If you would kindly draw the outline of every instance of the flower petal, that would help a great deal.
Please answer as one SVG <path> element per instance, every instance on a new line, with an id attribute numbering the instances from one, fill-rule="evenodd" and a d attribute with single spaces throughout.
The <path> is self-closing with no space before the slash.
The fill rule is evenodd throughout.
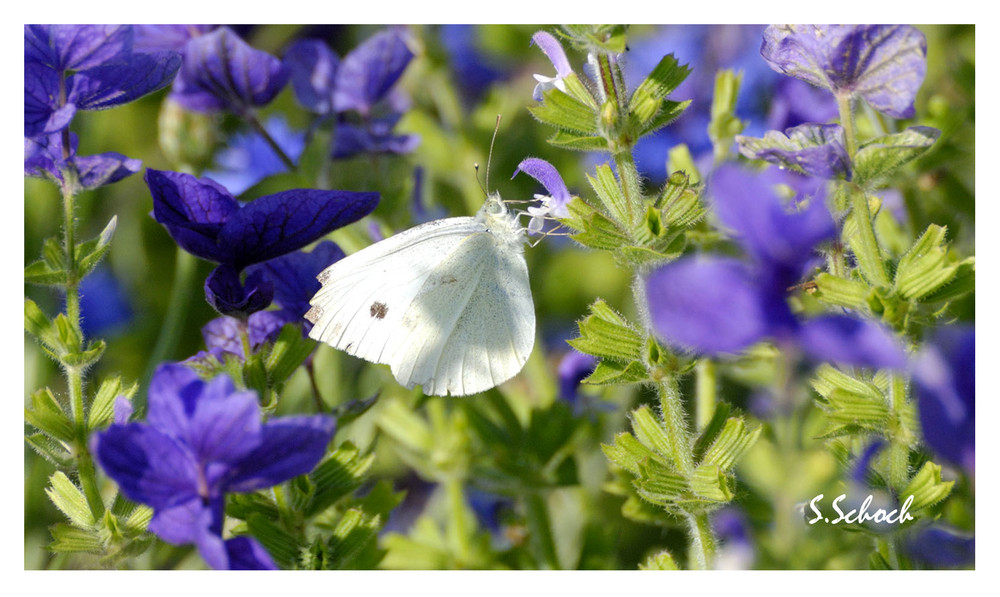
<path id="1" fill-rule="evenodd" d="M 60 103 L 59 74 L 50 68 L 34 62 L 26 62 L 24 66 L 24 137 L 35 137 L 58 132 L 69 125 L 76 111 L 76 106 L 71 103 Z"/>
<path id="2" fill-rule="evenodd" d="M 225 188 L 210 179 L 199 179 L 184 173 L 147 169 L 144 177 L 153 198 L 153 217 L 166 228 L 177 244 L 193 255 L 217 262 L 224 262 L 229 256 L 229 250 L 219 246 L 218 237 L 224 223 L 241 208 L 238 203 Z"/>
<path id="3" fill-rule="evenodd" d="M 295 42 L 285 51 L 284 60 L 289 70 L 291 83 L 296 98 L 303 107 L 316 114 L 327 114 L 333 111 L 333 99 L 336 81 L 336 75 L 340 60 L 338 56 L 330 50 L 326 43 L 320 40 L 308 39 Z"/>
<path id="4" fill-rule="evenodd" d="M 333 241 L 323 241 L 315 246 L 311 252 L 298 251 L 247 268 L 248 273 L 259 270 L 264 272 L 265 276 L 274 283 L 274 301 L 280 305 L 292 321 L 305 321 L 301 318 L 311 308 L 310 301 L 321 286 L 316 277 L 323 270 L 346 255 Z"/>
<path id="5" fill-rule="evenodd" d="M 269 554 L 258 541 L 248 536 L 240 536 L 225 541 L 225 547 L 229 570 L 276 570 L 277 566 Z"/>
<path id="6" fill-rule="evenodd" d="M 136 53 L 124 60 L 76 72 L 67 79 L 68 101 L 74 103 L 79 109 L 94 110 L 106 109 L 131 102 L 143 96 L 164 88 L 172 82 L 181 66 L 181 55 L 175 52 L 161 52 L 154 54 Z"/>
<path id="7" fill-rule="evenodd" d="M 666 265 L 653 272 L 646 281 L 646 291 L 654 332 L 666 342 L 709 354 L 736 353 L 769 335 L 772 330 L 769 316 L 763 305 L 764 299 L 744 265 L 732 259 L 712 258 L 686 258 Z"/>
<path id="8" fill-rule="evenodd" d="M 88 69 L 120 58 L 132 52 L 133 30 L 131 25 L 25 25 L 25 63 L 36 62 L 44 65 L 57 72 Z"/>
<path id="9" fill-rule="evenodd" d="M 828 315 L 811 319 L 802 324 L 798 332 L 799 343 L 803 350 L 815 359 L 847 366 L 854 366 L 875 368 L 902 369 L 907 365 L 906 353 L 898 342 L 888 330 L 874 322 L 841 315 Z"/>
<path id="10" fill-rule="evenodd" d="M 240 281 L 239 269 L 224 263 L 213 270 L 205 280 L 204 289 L 207 302 L 220 314 L 245 319 L 251 314 L 267 308 L 273 299 L 274 286 L 272 282 L 265 280 L 260 271 L 249 274 L 244 282 Z"/>
<path id="11" fill-rule="evenodd" d="M 537 158 L 525 158 L 518 166 L 512 178 L 516 176 L 519 172 L 523 172 L 534 178 L 545 187 L 552 199 L 548 206 L 552 214 L 557 217 L 564 217 L 568 216 L 566 205 L 572 198 L 561 176 L 553 165 L 544 160 Z"/>
<path id="12" fill-rule="evenodd" d="M 408 48 L 402 30 L 390 29 L 374 34 L 344 57 L 337 70 L 333 99 L 335 111 L 339 112 L 354 110 L 364 115 L 368 115 L 376 103 L 383 98 L 400 77 L 413 57 L 413 53 Z"/>
<path id="13" fill-rule="evenodd" d="M 554 36 L 544 31 L 538 31 L 532 37 L 532 42 L 539 47 L 552 63 L 556 70 L 556 77 L 534 75 L 539 84 L 534 88 L 533 97 L 536 101 L 541 101 L 543 92 L 554 87 L 559 87 L 562 79 L 573 72 L 572 68 L 561 45 Z"/>
<path id="14" fill-rule="evenodd" d="M 843 128 L 838 124 L 824 125 L 808 123 L 787 129 L 784 134 L 778 131 L 767 131 L 762 139 L 737 135 L 736 140 L 741 154 L 751 159 L 763 160 L 802 174 L 829 179 L 847 174 L 849 170 L 849 159 L 846 152 Z"/>
<path id="15" fill-rule="evenodd" d="M 326 415 L 286 417 L 272 420 L 263 426 L 261 444 L 234 467 L 233 473 L 225 484 L 225 490 L 235 492 L 246 492 L 274 485 L 311 471 L 325 454 L 327 446 L 332 438 L 336 424 L 334 418 Z"/>

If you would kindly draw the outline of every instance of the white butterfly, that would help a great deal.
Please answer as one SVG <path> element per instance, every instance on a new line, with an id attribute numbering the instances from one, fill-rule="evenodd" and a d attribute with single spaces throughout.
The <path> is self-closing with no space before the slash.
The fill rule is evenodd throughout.
<path id="1" fill-rule="evenodd" d="M 311 300 L 312 309 L 304 316 L 314 324 L 309 336 L 370 362 L 388 364 L 397 382 L 409 388 L 422 384 L 425 395 L 467 395 L 485 391 L 515 376 L 522 369 L 534 345 L 535 317 L 524 251 L 525 231 L 497 194 L 490 195 L 476 216 L 439 219 L 406 230 L 335 262 L 317 276 L 323 286 Z"/>

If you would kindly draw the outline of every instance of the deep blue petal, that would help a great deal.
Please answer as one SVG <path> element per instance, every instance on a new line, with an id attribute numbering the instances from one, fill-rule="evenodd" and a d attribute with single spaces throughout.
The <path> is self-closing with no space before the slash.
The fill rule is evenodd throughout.
<path id="1" fill-rule="evenodd" d="M 583 379 L 587 377 L 594 371 L 597 361 L 593 356 L 571 350 L 561 360 L 557 370 L 559 382 L 560 398 L 574 405 L 577 401 L 579 385 Z"/>
<path id="2" fill-rule="evenodd" d="M 271 175 L 287 172 L 287 166 L 262 136 L 255 131 L 247 131 L 232 135 L 227 146 L 216 154 L 214 168 L 203 175 L 224 186 L 235 197 Z M 305 147 L 305 133 L 290 128 L 282 116 L 277 115 L 268 119 L 264 126 L 270 136 L 293 162 L 297 161 Z"/>
<path id="3" fill-rule="evenodd" d="M 142 166 L 141 160 L 132 158 L 113 152 L 108 152 L 100 154 L 76 157 L 73 161 L 78 171 L 80 185 L 87 190 L 114 183 L 140 171 Z"/>
<path id="4" fill-rule="evenodd" d="M 225 261 L 229 255 L 228 249 L 218 245 L 218 237 L 225 222 L 240 209 L 239 203 L 220 185 L 209 179 L 199 179 L 183 173 L 146 169 L 145 180 L 153 198 L 153 217 L 166 228 L 177 244 L 193 255 L 217 262 Z"/>
<path id="5" fill-rule="evenodd" d="M 646 289 L 653 329 L 659 337 L 669 343 L 708 354 L 736 353 L 772 333 L 772 325 L 763 304 L 764 298 L 746 267 L 736 260 L 719 258 L 687 258 L 666 265 L 653 272 L 646 281 Z"/>
<path id="6" fill-rule="evenodd" d="M 234 264 L 238 268 L 275 258 L 306 246 L 330 232 L 360 219 L 373 211 L 379 200 L 379 193 L 330 190 L 297 189 L 261 197 L 248 204 L 230 217 L 221 230 L 218 239 L 219 246 L 228 252 L 223 262 Z"/>
<path id="7" fill-rule="evenodd" d="M 941 457 L 965 469 L 970 473 L 974 471 L 975 449 L 975 328 L 962 326 L 954 328 L 943 328 L 937 331 L 914 361 L 913 376 L 919 408 L 923 436 L 928 445 Z"/>
<path id="8" fill-rule="evenodd" d="M 181 55 L 175 52 L 161 52 L 154 54 L 138 53 L 130 56 L 127 60 L 99 66 L 73 74 L 66 80 L 69 89 L 68 100 L 76 105 L 79 109 L 98 110 L 106 109 L 131 102 L 143 96 L 164 88 L 173 81 L 181 65 Z"/>
<path id="9" fill-rule="evenodd" d="M 417 135 L 394 135 L 392 129 L 399 116 L 394 114 L 391 118 L 371 120 L 365 127 L 347 123 L 339 123 L 336 128 L 333 150 L 330 156 L 334 159 L 345 159 L 360 155 L 391 154 L 405 154 L 413 151 L 419 144 L 421 138 Z"/>
<path id="10" fill-rule="evenodd" d="M 290 73 L 290 78 L 296 98 L 303 107 L 316 114 L 327 114 L 333 111 L 333 97 L 336 81 L 336 74 L 340 61 L 338 56 L 331 51 L 324 41 L 309 39 L 295 42 L 285 53 L 284 59 Z"/>
<path id="11" fill-rule="evenodd" d="M 76 112 L 76 105 L 60 101 L 60 77 L 55 71 L 37 63 L 24 63 L 24 137 L 34 137 L 57 132 L 68 126 Z"/>
<path id="12" fill-rule="evenodd" d="M 225 541 L 225 546 L 228 562 L 228 570 L 276 570 L 277 567 L 270 555 L 256 540 L 248 536 L 240 536 Z"/>
<path id="13" fill-rule="evenodd" d="M 315 246 L 311 252 L 298 251 L 248 267 L 247 272 L 263 271 L 266 277 L 274 283 L 274 301 L 282 307 L 282 311 L 287 311 L 292 319 L 304 321 L 302 317 L 310 308 L 310 300 L 321 287 L 317 277 L 320 272 L 345 256 L 344 252 L 332 241 L 323 241 Z"/>
<path id="14" fill-rule="evenodd" d="M 345 56 L 336 72 L 336 84 L 334 94 L 334 108 L 339 112 L 354 110 L 364 115 L 368 115 L 376 103 L 383 98 L 400 77 L 414 55 L 407 46 L 402 30 L 390 29 L 375 34 Z"/>
<path id="15" fill-rule="evenodd" d="M 57 72 L 90 68 L 125 57 L 132 51 L 133 31 L 131 25 L 25 25 L 25 62 L 36 62 L 44 65 Z"/>
<path id="16" fill-rule="evenodd" d="M 188 41 L 212 30 L 216 26 L 210 25 L 137 25 L 133 26 L 134 33 L 133 50 L 137 52 L 155 52 L 167 50 L 181 52 Z"/>
<path id="17" fill-rule="evenodd" d="M 798 332 L 799 343 L 803 350 L 816 360 L 848 366 L 895 369 L 904 369 L 907 364 L 906 354 L 899 342 L 889 330 L 874 322 L 841 315 L 828 315 L 808 320 L 802 324 Z"/>
<path id="18" fill-rule="evenodd" d="M 951 568 L 975 564 L 975 539 L 971 535 L 940 526 L 932 526 L 915 532 L 904 544 L 905 550 L 910 557 L 922 563 L 935 568 Z"/>
<path id="19" fill-rule="evenodd" d="M 277 484 L 311 471 L 322 458 L 335 430 L 335 418 L 325 415 L 277 418 L 263 425 L 263 442 L 234 467 L 233 473 L 225 483 L 225 490 L 235 492 L 248 492 Z"/>
<path id="20" fill-rule="evenodd" d="M 542 184 L 548 192 L 556 205 L 564 205 L 572 198 L 560 174 L 551 164 L 544 160 L 537 158 L 527 158 L 520 162 L 512 178 L 520 172 L 524 172 Z"/>
<path id="21" fill-rule="evenodd" d="M 214 31 L 192 39 L 184 46 L 184 61 L 171 97 L 186 108 L 197 111 L 212 111 L 225 108 L 240 114 L 250 107 L 266 105 L 277 95 L 288 81 L 289 72 L 279 59 L 265 52 L 252 48 L 227 27 L 222 27 Z"/>
<path id="22" fill-rule="evenodd" d="M 272 282 L 265 280 L 260 271 L 249 274 L 244 282 L 240 281 L 239 270 L 228 264 L 223 263 L 212 271 L 206 279 L 204 287 L 207 302 L 221 314 L 245 319 L 251 314 L 267 308 L 273 299 L 274 287 Z"/>
<path id="23" fill-rule="evenodd" d="M 204 383 L 193 370 L 179 363 L 163 363 L 157 367 L 150 381 L 148 393 L 148 406 L 147 421 L 160 432 L 180 439 L 186 442 L 189 438 L 190 420 L 193 414 Z"/>

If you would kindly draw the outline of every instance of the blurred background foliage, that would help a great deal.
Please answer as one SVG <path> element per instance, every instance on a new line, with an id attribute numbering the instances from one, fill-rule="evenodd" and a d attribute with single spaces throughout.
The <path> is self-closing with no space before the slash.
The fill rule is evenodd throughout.
<path id="1" fill-rule="evenodd" d="M 528 551 L 524 531 L 533 496 L 547 500 L 560 567 L 634 569 L 662 548 L 682 557 L 688 540 L 682 528 L 655 524 L 624 500 L 599 446 L 629 426 L 624 413 L 652 397 L 631 387 L 582 388 L 572 404 L 560 398 L 556 369 L 588 305 L 599 296 L 621 312 L 632 313 L 630 281 L 606 254 L 586 251 L 564 238 L 551 237 L 526 252 L 539 327 L 536 348 L 523 373 L 502 388 L 475 398 L 424 398 L 395 384 L 385 367 L 371 365 L 320 345 L 313 364 L 320 393 L 330 407 L 381 393 L 375 407 L 339 431 L 337 438 L 376 452 L 371 478 L 388 480 L 407 497 L 393 513 L 380 544 L 389 549 L 383 567 L 524 567 Z M 541 26 L 516 25 L 410 26 L 415 56 L 399 84 L 412 103 L 395 132 L 419 134 L 420 145 L 411 155 L 352 158 L 325 165 L 320 142 L 306 149 L 299 172 L 269 177 L 240 196 L 250 198 L 290 188 L 315 186 L 316 174 L 326 166 L 330 188 L 380 192 L 383 200 L 371 218 L 331 235 L 349 254 L 370 243 L 369 221 L 385 236 L 429 218 L 473 214 L 483 203 L 488 153 L 498 114 L 502 116 L 488 175 L 488 188 L 508 199 L 529 199 L 542 189 L 526 175 L 510 180 L 518 162 L 532 155 L 555 164 L 573 194 L 593 195 L 583 175 L 609 156 L 566 152 L 545 143 L 551 131 L 531 118 L 533 73 L 550 73 L 551 65 L 529 39 Z M 735 565 L 763 568 L 867 568 L 870 538 L 826 525 L 807 526 L 775 513 L 796 511 L 793 496 L 810 496 L 831 489 L 844 468 L 822 442 L 823 414 L 810 405 L 790 437 L 789 420 L 758 411 L 758 395 L 774 378 L 767 359 L 752 355 L 723 367 L 719 396 L 766 422 L 766 433 L 742 464 L 733 519 L 751 550 L 726 552 L 725 532 L 721 556 L 736 558 Z M 85 331 L 109 343 L 91 379 L 118 373 L 126 380 L 149 381 L 152 354 L 174 286 L 177 246 L 151 217 L 152 199 L 140 175 L 81 195 L 77 214 L 81 239 L 95 237 L 113 216 L 119 218 L 111 251 L 82 292 Z M 915 124 L 937 127 L 943 133 L 935 148 L 890 185 L 901 191 L 902 234 L 911 239 L 931 223 L 947 225 L 956 251 L 965 256 L 975 252 L 975 34 L 973 26 L 919 26 L 928 38 L 928 73 L 917 99 Z M 651 184 L 664 180 L 668 148 L 684 142 L 696 158 L 712 147 L 706 129 L 716 68 L 735 68 L 745 73 L 736 115 L 749 122 L 745 134 L 761 135 L 767 127 L 772 97 L 781 78 L 758 55 L 763 26 L 631 26 L 624 62 L 633 87 L 664 54 L 673 53 L 694 72 L 675 97 L 694 101 L 678 122 L 644 141 L 636 150 L 639 169 Z M 80 114 L 73 123 L 82 154 L 114 151 L 142 159 L 145 168 L 176 169 L 160 147 L 164 91 L 117 109 Z M 446 539 L 434 549 L 433 533 L 411 530 L 416 516 L 431 516 L 447 529 L 447 496 L 434 485 L 450 470 L 460 471 L 474 507 L 476 490 L 493 497 L 491 515 L 477 519 L 486 542 L 451 550 Z M 62 566 L 47 556 L 48 527 L 61 517 L 42 491 L 53 468 L 25 447 L 25 568 Z M 372 26 L 281 26 L 235 27 L 251 45 L 279 56 L 292 40 L 310 37 L 324 39 L 341 57 L 381 27 Z M 405 443 L 384 430 L 385 411 L 403 405 L 421 418 L 434 401 L 442 404 L 450 425 L 436 452 L 415 463 Z M 43 240 L 60 232 L 61 200 L 54 184 L 25 178 L 25 262 L 39 254 Z M 201 283 L 214 265 L 198 260 L 178 343 L 166 360 L 182 360 L 205 348 L 199 328 L 216 316 L 204 299 Z M 25 337 L 25 400 L 35 387 L 65 388 L 57 367 Z M 954 527 L 972 532 L 972 486 L 957 486 L 941 514 Z M 301 370 L 285 388 L 279 408 L 281 414 L 314 410 L 308 377 Z M 231 115 L 194 119 L 210 133 L 198 148 L 207 156 L 242 125 Z M 311 116 L 296 104 L 290 85 L 263 113 L 284 115 L 291 127 L 304 130 Z M 481 432 L 483 422 L 512 414 L 523 426 L 523 435 L 498 445 Z M 25 285 L 25 294 L 50 314 L 61 311 L 63 298 L 49 289 Z M 194 562 L 189 552 L 164 546 L 150 561 Z M 974 321 L 974 297 L 951 306 L 955 320 Z M 534 470 L 545 493 L 522 484 Z M 570 63 L 581 66 L 586 58 L 570 52 Z M 435 461 L 448 456 L 465 458 L 460 464 Z"/>

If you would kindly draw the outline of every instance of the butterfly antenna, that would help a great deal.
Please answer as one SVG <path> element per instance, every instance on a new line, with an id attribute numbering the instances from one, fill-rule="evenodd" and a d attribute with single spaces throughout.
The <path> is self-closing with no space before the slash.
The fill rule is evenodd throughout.
<path id="1" fill-rule="evenodd" d="M 501 120 L 501 115 L 497 114 L 496 123 L 493 135 L 490 146 L 488 157 L 486 173 L 486 189 L 490 188 L 488 184 L 489 180 L 490 168 L 495 140 L 498 132 Z"/>

